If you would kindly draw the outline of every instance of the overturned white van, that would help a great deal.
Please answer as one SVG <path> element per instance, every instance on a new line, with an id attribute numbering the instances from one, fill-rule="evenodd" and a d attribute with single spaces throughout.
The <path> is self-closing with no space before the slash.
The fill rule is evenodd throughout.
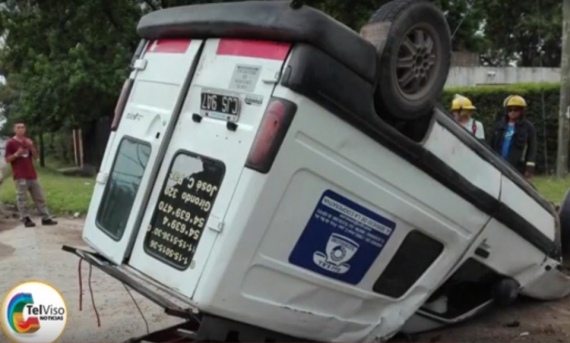
<path id="1" fill-rule="evenodd" d="M 160 10 L 144 16 L 137 27 L 142 40 L 133 58 L 132 71 L 118 101 L 115 120 L 88 213 L 83 238 L 94 251 L 64 247 L 187 321 L 178 326 L 131 341 L 165 341 L 173 332 L 194 341 L 384 341 L 399 331 L 416 332 L 463 320 L 494 302 L 509 302 L 520 293 L 543 299 L 566 296 L 568 280 L 557 270 L 561 262 L 560 223 L 555 208 L 500 158 L 458 125 L 436 103 L 448 73 L 450 57 L 449 30 L 442 13 L 427 0 L 396 0 L 384 5 L 358 34 L 319 11 L 294 1 L 253 1 L 196 5 Z"/>

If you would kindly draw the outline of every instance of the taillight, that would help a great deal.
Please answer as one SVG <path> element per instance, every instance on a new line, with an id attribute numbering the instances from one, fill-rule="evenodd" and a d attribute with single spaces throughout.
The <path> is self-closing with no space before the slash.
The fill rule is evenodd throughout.
<path id="1" fill-rule="evenodd" d="M 115 108 L 113 121 L 111 125 L 111 131 L 116 131 L 119 125 L 121 118 L 123 112 L 134 82 L 134 80 L 129 78 L 124 83 L 118 100 Z"/>
<path id="2" fill-rule="evenodd" d="M 296 104 L 287 100 L 278 98 L 271 98 L 264 115 L 259 129 L 256 136 L 252 147 L 249 153 L 245 166 L 264 174 L 269 172 L 289 128 L 292 122 L 297 109 Z"/>

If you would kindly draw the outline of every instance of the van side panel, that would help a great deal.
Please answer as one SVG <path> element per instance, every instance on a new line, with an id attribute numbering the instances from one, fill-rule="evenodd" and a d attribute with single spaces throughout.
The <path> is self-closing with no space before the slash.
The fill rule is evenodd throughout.
<path id="1" fill-rule="evenodd" d="M 556 222 L 552 214 L 542 207 L 537 205 L 535 201 L 508 178 L 503 176 L 501 180 L 502 185 L 501 196 L 500 198 L 502 203 L 507 206 L 543 233 L 549 240 L 556 241 L 556 234 L 555 230 Z"/>
<path id="2" fill-rule="evenodd" d="M 501 187 L 501 180 L 502 174 L 498 169 L 473 151 L 470 147 L 466 145 L 456 136 L 435 120 L 432 130 L 423 145 L 426 149 L 445 162 L 453 169 L 468 180 L 474 186 L 484 191 L 495 199 L 499 199 Z"/>
<path id="3" fill-rule="evenodd" d="M 242 321 L 299 337 L 323 341 L 370 341 L 394 332 L 421 306 L 461 259 L 469 257 L 474 241 L 510 239 L 533 252 L 528 263 L 515 263 L 512 268 L 501 263 L 501 251 L 487 261 L 492 268 L 523 283 L 538 275 L 540 261 L 550 249 L 546 241 L 548 232 L 536 240 L 529 240 L 533 228 L 527 227 L 519 234 L 513 223 L 518 219 L 506 216 L 500 200 L 505 175 L 511 180 L 518 178 L 488 151 L 478 146 L 470 134 L 437 110 L 423 142 L 417 143 L 407 138 L 377 118 L 371 106 L 372 85 L 367 84 L 321 52 L 309 47 L 297 44 L 288 62 L 281 83 L 272 94 L 297 103 L 298 111 L 269 174 L 264 175 L 244 169 L 226 216 L 226 231 L 219 236 L 194 297 L 204 312 Z M 548 213 L 549 205 L 517 180 L 517 187 Z M 416 267 L 424 260 L 429 259 L 419 274 Z M 327 70 L 335 70 L 334 78 L 324 76 Z M 406 282 L 409 288 L 394 289 Z M 478 169 L 478 175 L 470 175 L 473 169 Z M 408 239 L 415 233 L 415 244 Z M 492 219 L 497 212 L 501 220 Z M 444 248 L 437 252 L 438 242 Z M 461 163 L 467 155 L 469 163 Z"/>
<path id="4" fill-rule="evenodd" d="M 313 102 L 282 87 L 277 87 L 273 95 L 296 102 L 299 109 L 270 173 L 263 177 L 245 169 L 226 217 L 227 231 L 219 237 L 195 296 L 204 311 L 262 326 L 299 337 L 325 341 L 353 341 L 371 334 L 380 324 L 385 328 L 395 327 L 408 315 L 399 311 L 413 313 L 427 297 L 438 281 L 452 268 L 458 257 L 464 253 L 475 234 L 483 228 L 490 217 L 451 191 L 441 187 L 436 181 Z M 392 234 L 383 236 L 384 242 L 379 249 L 370 248 L 373 244 L 355 234 L 350 237 L 368 251 L 364 256 L 354 255 L 356 265 L 347 263 L 349 271 L 363 261 L 372 263 L 366 270 L 359 270 L 357 278 L 343 278 L 308 267 L 314 260 L 292 261 L 292 255 L 301 243 L 306 250 L 311 246 L 301 242 L 308 231 L 314 232 L 310 224 L 324 193 L 331 196 L 334 201 L 351 206 L 375 221 L 393 228 Z M 443 249 L 403 294 L 393 297 L 377 293 L 379 279 L 411 231 L 422 233 L 442 244 Z M 310 256 L 320 251 L 326 254 L 328 237 L 314 236 Z"/>

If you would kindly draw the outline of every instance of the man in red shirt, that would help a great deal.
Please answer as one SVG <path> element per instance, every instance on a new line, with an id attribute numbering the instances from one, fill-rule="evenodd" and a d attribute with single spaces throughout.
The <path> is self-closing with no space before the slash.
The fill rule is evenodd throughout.
<path id="1" fill-rule="evenodd" d="M 6 144 L 5 153 L 5 158 L 6 162 L 11 164 L 14 180 L 16 185 L 17 199 L 17 203 L 21 220 L 23 221 L 26 227 L 34 227 L 35 223 L 31 220 L 27 205 L 27 192 L 29 191 L 42 217 L 42 225 L 55 225 L 58 223 L 53 220 L 47 208 L 42 189 L 37 179 L 37 174 L 32 160 L 38 158 L 37 150 L 31 140 L 25 136 L 26 129 L 25 124 L 21 121 L 17 121 L 14 126 L 15 136 L 9 139 Z"/>

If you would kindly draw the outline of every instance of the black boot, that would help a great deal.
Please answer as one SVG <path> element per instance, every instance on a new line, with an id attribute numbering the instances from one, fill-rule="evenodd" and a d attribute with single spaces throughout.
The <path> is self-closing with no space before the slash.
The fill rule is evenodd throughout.
<path id="1" fill-rule="evenodd" d="M 50 226 L 52 225 L 56 225 L 58 224 L 57 221 L 54 220 L 50 218 L 46 219 L 42 219 L 42 225 Z"/>
<path id="2" fill-rule="evenodd" d="M 23 221 L 26 228 L 27 227 L 35 227 L 36 225 L 31 219 L 30 217 L 25 217 Z"/>

